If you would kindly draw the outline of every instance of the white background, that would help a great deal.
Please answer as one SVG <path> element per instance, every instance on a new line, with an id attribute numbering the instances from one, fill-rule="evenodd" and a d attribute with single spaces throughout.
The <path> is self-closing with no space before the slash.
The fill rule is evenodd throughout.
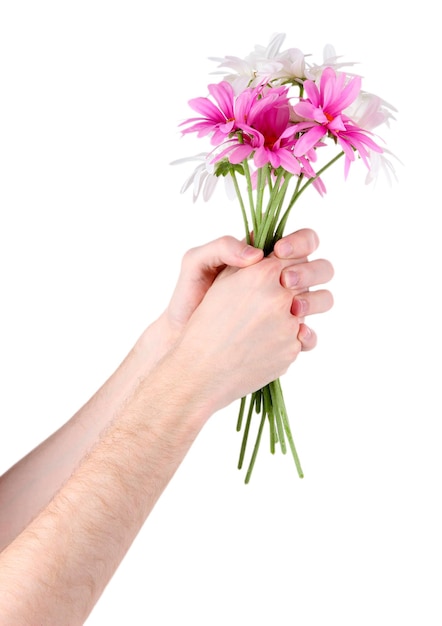
<path id="1" fill-rule="evenodd" d="M 440 349 L 440 152 L 440 51 L 436 47 L 438 20 L 428 0 L 412 10 L 378 0 L 357 7 L 353 1 L 303 3 L 283 0 L 276 4 L 184 2 L 178 4 L 89 0 L 24 2 L 3 0 L 0 5 L 0 474 L 71 416 L 114 370 L 141 332 L 166 307 L 184 250 L 225 233 L 243 237 L 239 206 L 226 200 L 221 188 L 210 204 L 195 203 L 179 190 L 190 169 L 168 163 L 195 151 L 192 141 L 180 138 L 177 126 L 189 113 L 187 100 L 205 93 L 214 66 L 208 56 L 245 55 L 258 43 L 265 45 L 275 31 L 288 34 L 283 47 L 299 47 L 321 63 L 323 44 L 332 43 L 345 60 L 359 61 L 365 87 L 398 107 L 397 121 L 383 135 L 400 161 L 397 184 L 365 187 L 363 165 L 356 166 L 344 184 L 339 164 L 327 181 L 329 191 L 324 200 L 310 190 L 291 217 L 289 231 L 309 225 L 322 240 L 317 255 L 330 259 L 335 267 L 333 311 L 310 321 L 320 336 L 317 349 L 300 357 L 283 380 L 291 422 L 306 477 L 299 481 L 290 455 L 271 457 L 264 445 L 249 486 L 235 466 L 241 438 L 235 431 L 236 404 L 213 417 L 186 458 L 88 620 L 88 626 L 191 624 L 195 626 L 269 624 L 309 626 L 442 625 L 441 570 Z"/>

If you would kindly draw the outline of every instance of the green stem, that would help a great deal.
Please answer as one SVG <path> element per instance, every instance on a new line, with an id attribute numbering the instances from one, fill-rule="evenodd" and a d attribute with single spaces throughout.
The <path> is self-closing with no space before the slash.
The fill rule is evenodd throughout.
<path id="1" fill-rule="evenodd" d="M 240 406 L 237 423 L 237 431 L 241 431 L 242 422 L 244 414 L 246 401 L 247 397 L 246 396 L 241 398 Z"/>
<path id="2" fill-rule="evenodd" d="M 285 454 L 287 450 L 286 445 L 284 433 L 284 429 L 282 419 L 282 413 L 284 409 L 284 405 L 281 408 L 279 396 L 277 391 L 277 387 L 279 383 L 276 381 L 274 381 L 268 385 L 271 393 L 273 406 L 276 407 L 275 414 L 275 418 L 278 435 L 279 440 L 282 453 Z"/>
<path id="3" fill-rule="evenodd" d="M 252 416 L 254 406 L 255 402 L 256 394 L 261 392 L 253 392 L 251 396 L 249 407 L 248 414 L 244 431 L 240 453 L 238 464 L 238 469 L 241 469 L 243 464 L 248 437 Z"/>
<path id="4" fill-rule="evenodd" d="M 246 159 L 243 164 L 245 177 L 246 178 L 248 198 L 249 202 L 250 211 L 252 222 L 253 231 L 256 232 L 258 225 L 258 217 L 259 213 L 254 203 L 253 193 L 253 189 L 250 171 L 249 165 Z"/>
<path id="5" fill-rule="evenodd" d="M 304 476 L 297 451 L 294 442 L 288 418 L 282 390 L 279 378 L 278 380 L 273 383 L 274 387 L 275 396 L 277 399 L 278 404 L 281 408 L 281 416 L 285 432 L 297 469 L 299 477 L 303 478 Z"/>
<path id="6" fill-rule="evenodd" d="M 248 484 L 253 470 L 256 459 L 257 454 L 259 447 L 266 416 L 265 412 L 263 412 L 254 448 L 248 469 L 245 479 L 245 483 Z"/>
<path id="7" fill-rule="evenodd" d="M 290 180 L 293 175 L 289 173 L 286 173 L 283 184 L 277 195 L 276 200 L 276 209 L 274 213 L 270 227 L 267 234 L 264 250 L 268 254 L 272 251 L 276 242 L 275 235 L 277 224 L 282 208 L 288 187 Z"/>
<path id="8" fill-rule="evenodd" d="M 255 406 L 255 410 L 258 415 L 261 411 L 262 395 L 262 389 L 261 392 L 254 392 L 256 393 Z"/>
<path id="9" fill-rule="evenodd" d="M 277 437 L 275 429 L 275 417 L 270 392 L 268 384 L 263 390 L 264 406 L 264 412 L 268 417 L 269 421 L 270 437 L 270 451 L 273 455 L 275 452 L 276 441 Z"/>
<path id="10" fill-rule="evenodd" d="M 283 177 L 283 173 L 281 170 L 278 175 L 271 194 L 266 211 L 265 212 L 264 220 L 258 234 L 254 245 L 259 248 L 264 249 L 273 221 L 275 213 L 278 208 L 278 199 L 284 196 L 286 189 L 288 183 L 284 182 L 281 186 L 281 178 Z"/>
<path id="11" fill-rule="evenodd" d="M 272 180 L 271 170 L 269 166 L 257 169 L 256 206 L 254 202 L 252 182 L 247 160 L 244 165 L 253 231 L 254 245 L 268 254 L 273 248 L 275 243 L 282 237 L 291 209 L 302 193 L 345 153 L 340 152 L 317 172 L 316 176 L 306 180 L 302 174 L 298 177 L 295 188 L 287 207 L 278 224 L 290 180 L 293 176 L 281 168 L 277 173 L 276 180 Z M 245 479 L 246 485 L 250 480 L 258 452 L 266 419 L 269 419 L 271 453 L 275 452 L 276 442 L 280 443 L 282 453 L 286 454 L 288 442 L 300 479 L 304 475 L 294 442 L 288 417 L 280 381 L 278 379 L 263 388 L 251 394 L 247 417 L 242 440 L 238 468 L 242 469 L 254 408 L 261 417 L 258 431 Z M 247 242 L 252 243 L 247 216 L 235 172 L 231 171 L 240 205 L 246 232 Z M 246 398 L 242 398 L 236 430 L 241 430 L 245 409 Z M 269 198 L 266 208 L 263 212 L 264 194 L 267 188 Z"/>
<path id="12" fill-rule="evenodd" d="M 264 192 L 266 184 L 266 173 L 265 173 L 268 168 L 259 168 L 257 174 L 257 184 L 256 193 L 257 197 L 256 204 L 256 222 L 255 235 L 257 234 L 261 226 L 263 214 L 263 204 Z"/>
<path id="13" fill-rule="evenodd" d="M 233 180 L 236 193 L 239 201 L 242 214 L 243 218 L 246 235 L 246 240 L 247 244 L 251 244 L 251 238 L 248 221 L 246 212 L 240 189 L 238 183 L 234 170 L 231 170 L 231 175 Z"/>

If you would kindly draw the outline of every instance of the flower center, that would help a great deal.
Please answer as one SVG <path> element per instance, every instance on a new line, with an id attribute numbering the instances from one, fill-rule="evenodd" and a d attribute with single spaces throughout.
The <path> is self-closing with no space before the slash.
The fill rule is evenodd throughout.
<path id="1" fill-rule="evenodd" d="M 275 135 L 267 134 L 269 135 L 265 135 L 264 144 L 266 148 L 272 149 L 275 143 L 278 139 L 279 138 Z"/>

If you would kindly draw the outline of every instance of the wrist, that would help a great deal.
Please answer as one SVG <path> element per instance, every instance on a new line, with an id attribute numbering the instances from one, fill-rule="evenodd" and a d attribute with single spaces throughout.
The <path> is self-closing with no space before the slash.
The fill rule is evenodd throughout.
<path id="1" fill-rule="evenodd" d="M 133 352 L 144 366 L 144 374 L 146 375 L 160 362 L 176 343 L 179 334 L 171 326 L 165 312 L 161 316 L 146 328 L 138 339 L 133 349 Z"/>
<path id="2" fill-rule="evenodd" d="M 173 459 L 180 450 L 187 450 L 214 411 L 208 394 L 195 367 L 191 367 L 181 350 L 173 348 L 142 378 L 123 414 L 116 422 L 116 429 L 125 432 L 124 439 L 132 438 L 140 444 L 140 450 L 150 449 L 148 464 L 152 461 L 152 449 L 151 444 L 155 441 L 160 442 L 163 461 L 170 455 Z"/>
<path id="3" fill-rule="evenodd" d="M 191 337 L 189 341 L 185 333 L 176 343 L 167 355 L 161 365 L 173 372 L 172 376 L 174 387 L 174 392 L 179 393 L 191 413 L 190 418 L 199 429 L 212 415 L 226 406 L 238 396 L 232 397 L 230 390 L 230 369 L 228 373 L 221 365 L 217 352 L 206 345 L 202 346 Z"/>

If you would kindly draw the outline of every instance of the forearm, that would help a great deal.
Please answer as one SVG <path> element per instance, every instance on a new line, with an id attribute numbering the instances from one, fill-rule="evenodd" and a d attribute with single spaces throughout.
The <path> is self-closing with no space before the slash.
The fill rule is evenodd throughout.
<path id="1" fill-rule="evenodd" d="M 47 626 L 63 624 L 82 625 L 162 492 L 178 467 L 211 411 L 209 407 L 192 400 L 200 395 L 193 379 L 183 380 L 182 367 L 178 372 L 170 361 L 157 367 L 153 374 L 140 384 L 132 398 L 103 434 L 100 440 L 42 513 L 0 554 L 0 622 L 5 626 L 43 623 Z"/>
<path id="2" fill-rule="evenodd" d="M 97 441 L 100 434 L 132 395 L 140 378 L 147 375 L 170 347 L 164 319 L 160 318 L 145 331 L 136 344 L 118 368 L 89 401 L 67 422 L 58 430 L 5 473 L 0 479 L 0 551 L 19 534 L 43 507 L 47 505 L 55 493 L 70 476 L 85 455 Z"/>
<path id="3" fill-rule="evenodd" d="M 0 621 L 2 626 L 82 624 L 207 419 L 213 413 L 281 376 L 301 351 L 311 345 L 311 337 L 293 313 L 293 293 L 282 285 L 281 273 L 291 262 L 268 257 L 259 263 L 235 272 L 227 271 L 213 276 L 204 294 L 194 292 L 189 305 L 179 289 L 174 296 L 169 314 L 180 337 L 166 333 L 153 350 L 150 358 L 145 356 L 144 341 L 137 345 L 113 377 L 62 431 L 67 441 L 74 440 L 68 463 L 62 460 L 65 450 L 58 456 L 51 440 L 6 476 L 11 494 L 18 475 L 27 468 L 38 468 L 37 483 L 45 497 L 40 499 L 40 512 L 0 554 Z M 57 478 L 48 477 L 47 458 L 64 469 L 56 472 Z M 14 505 L 27 499 L 24 487 Z M 206 264 L 201 264 L 203 278 L 208 276 Z M 184 310 L 189 312 L 185 319 L 176 314 Z"/>

